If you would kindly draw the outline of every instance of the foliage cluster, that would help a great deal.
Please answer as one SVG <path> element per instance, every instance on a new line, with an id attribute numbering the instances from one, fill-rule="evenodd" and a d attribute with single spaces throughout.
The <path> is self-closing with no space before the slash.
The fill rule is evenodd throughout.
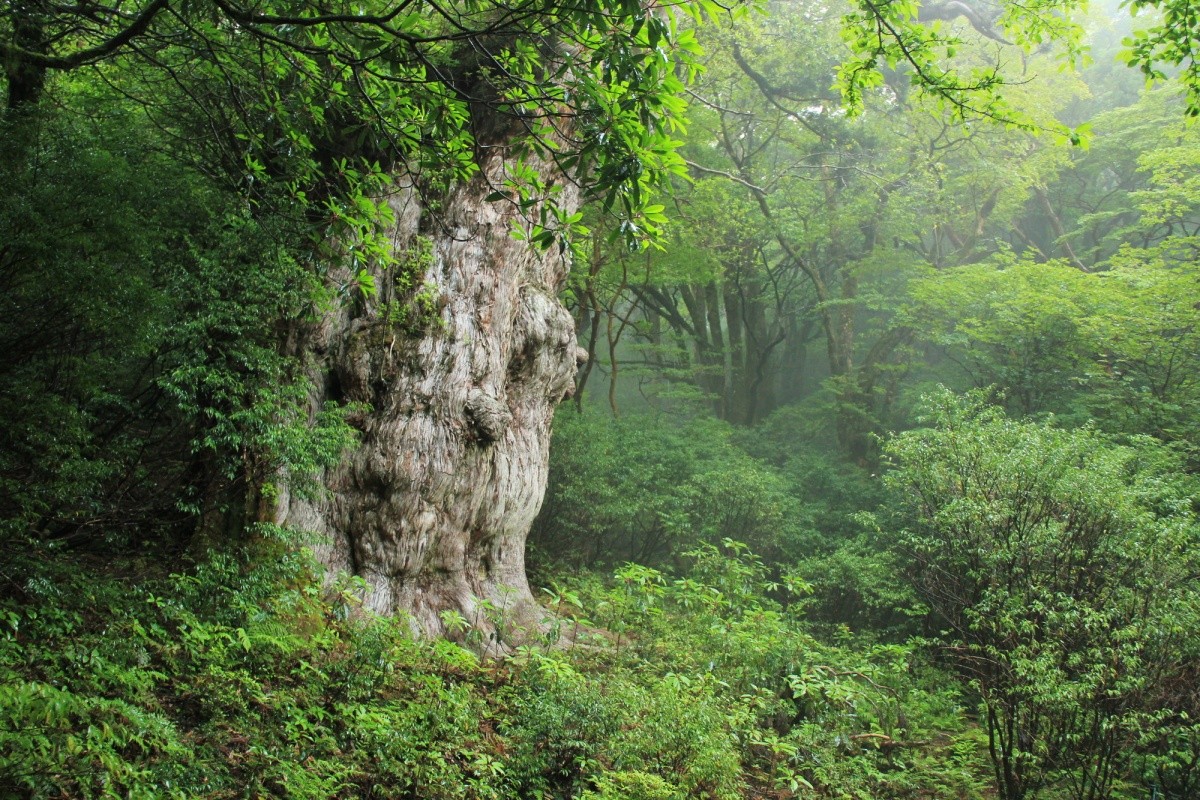
<path id="1" fill-rule="evenodd" d="M 4 534 L 34 532 L 86 544 L 93 537 L 108 537 L 107 545 L 138 543 L 138 537 L 179 536 L 197 515 L 209 514 L 271 480 L 302 479 L 339 454 L 354 438 L 337 409 L 309 418 L 306 383 L 299 365 L 281 348 L 282 325 L 305 315 L 323 295 L 289 243 L 297 232 L 281 217 L 262 218 L 228 202 L 208 181 L 182 170 L 137 128 L 141 115 L 110 110 L 95 117 L 45 113 L 36 145 L 21 163 L 5 163 L 6 189 L 0 200 L 0 280 L 4 288 L 0 321 L 0 412 L 6 421 L 0 436 L 0 510 Z M 85 112 L 98 99 L 81 92 L 77 99 Z"/>
<path id="2" fill-rule="evenodd" d="M 557 418 L 550 477 L 544 504 L 530 537 L 531 570 L 549 580 L 562 571 L 608 569 L 627 561 L 661 569 L 681 567 L 688 561 L 682 555 L 700 545 L 714 546 L 727 539 L 740 540 L 771 565 L 775 578 L 788 573 L 809 584 L 810 596 L 804 601 L 809 620 L 892 636 L 912 627 L 906 612 L 915 602 L 909 590 L 895 582 L 897 566 L 875 534 L 855 519 L 856 512 L 874 510 L 883 500 L 880 487 L 860 471 L 796 443 L 806 437 L 805 413 L 785 408 L 749 432 L 706 416 L 632 414 L 617 418 L 563 408 Z"/>
<path id="3" fill-rule="evenodd" d="M 675 193 L 677 213 L 663 252 L 636 259 L 599 249 L 588 272 L 577 277 L 578 312 L 597 371 L 608 370 L 610 406 L 618 413 L 633 405 L 616 381 L 637 379 L 639 393 L 662 409 L 679 408 L 680 385 L 689 384 L 719 417 L 756 427 L 775 409 L 792 405 L 818 413 L 842 454 L 866 467 L 878 465 L 878 436 L 911 425 L 915 399 L 935 383 L 971 388 L 999 387 L 1009 409 L 1024 414 L 1055 413 L 1074 422 L 1096 417 L 1105 428 L 1181 442 L 1194 441 L 1191 381 L 1200 371 L 1193 342 L 1194 240 L 1197 229 L 1196 130 L 1183 122 L 1186 99 L 1177 89 L 1156 89 L 1108 100 L 1130 105 L 1114 108 L 1091 101 L 1113 81 L 1099 66 L 1019 82 L 1005 92 L 1048 121 L 1093 105 L 1091 149 L 1067 150 L 1017 128 L 958 124 L 907 93 L 903 65 L 883 74 L 858 117 L 849 117 L 819 80 L 842 56 L 833 43 L 837 25 L 829 16 L 781 7 L 770 17 L 706 32 L 710 66 L 696 87 L 691 131 L 684 145 L 692 180 Z M 969 19 L 975 33 L 956 15 L 971 4 L 951 4 L 953 23 L 911 32 L 913 52 L 954 39 L 955 61 L 995 72 L 1004 66 L 993 34 L 1016 19 Z M 1096 61 L 1117 56 L 1113 37 L 1127 26 L 1109 19 L 1110 39 L 1097 38 Z M 1027 74 L 1046 70 L 1048 54 L 1037 51 L 1022 62 Z M 803 57 L 792 57 L 779 43 L 804 42 Z M 882 15 L 907 15 L 907 4 L 888 4 Z M 1042 35 L 1060 23 L 1046 17 Z"/>
<path id="4" fill-rule="evenodd" d="M 696 517 L 656 567 L 630 563 L 617 571 L 617 586 L 604 592 L 589 578 L 554 597 L 590 597 L 591 619 L 613 637 L 617 654 L 667 673 L 715 675 L 721 691 L 741 694 L 746 704 L 758 689 L 779 700 L 781 681 L 794 689 L 805 658 L 824 658 L 831 675 L 868 675 L 879 685 L 911 671 L 925 658 L 960 677 L 965 707 L 978 710 L 979 736 L 991 760 L 994 784 L 1003 798 L 1125 798 L 1147 790 L 1180 799 L 1195 791 L 1195 663 L 1200 597 L 1195 476 L 1187 469 L 1186 450 L 1143 435 L 1116 437 L 1091 424 L 1072 429 L 1055 418 L 1037 421 L 1009 418 L 980 391 L 961 399 L 945 389 L 925 399 L 923 425 L 885 442 L 884 496 L 854 491 L 830 465 L 814 471 L 811 456 L 789 453 L 786 418 L 740 436 L 710 419 L 674 426 L 685 434 L 677 440 L 661 434 L 657 418 L 572 416 L 558 429 L 567 439 L 554 466 L 572 474 L 552 480 L 551 505 L 545 524 L 587 523 L 572 499 L 587 486 L 597 525 L 611 524 L 606 488 L 625 475 L 632 483 L 672 464 L 673 487 L 686 487 L 704 457 L 727 459 L 726 479 L 733 485 L 750 469 L 775 490 L 759 492 L 761 514 L 782 497 L 806 527 L 764 561 Z M 686 492 L 625 488 L 613 494 L 628 501 L 622 525 L 655 518 Z M 813 723 L 809 732 L 840 730 L 844 739 L 879 734 L 898 739 L 877 697 L 874 718 L 861 709 L 839 712 L 883 727 L 845 730 L 837 713 Z M 797 737 L 806 720 L 802 712 L 784 723 L 777 706 L 761 707 L 773 730 Z M 902 796 L 886 779 L 865 796 Z M 703 517 L 718 521 L 730 499 L 723 496 Z M 641 439 L 653 440 L 657 460 L 636 448 Z M 902 654 L 898 662 L 871 663 L 872 654 Z"/>
<path id="5" fill-rule="evenodd" d="M 700 545 L 715 546 L 728 539 L 743 542 L 766 561 L 776 579 L 788 575 L 809 585 L 803 604 L 810 623 L 841 626 L 891 639 L 914 630 L 910 613 L 916 603 L 910 589 L 894 581 L 898 565 L 876 533 L 858 522 L 857 513 L 876 509 L 884 500 L 880 487 L 861 471 L 795 443 L 805 438 L 805 414 L 783 409 L 749 432 L 708 417 L 660 417 L 632 414 L 615 419 L 601 411 L 564 409 L 558 413 L 547 496 L 530 538 L 530 570 L 549 581 L 565 570 L 611 569 L 627 561 L 661 569 L 678 569 L 688 561 L 683 554 Z"/>
<path id="6" fill-rule="evenodd" d="M 942 375 L 962 388 L 995 389 L 995 396 L 1012 412 L 1022 416 L 1054 414 L 1077 425 L 1090 419 L 1111 432 L 1148 435 L 1191 449 L 1199 442 L 1193 385 L 1200 376 L 1193 311 L 1199 300 L 1194 263 L 1195 241 L 1189 237 L 1175 237 L 1148 248 L 1123 247 L 1109 259 L 1103 272 L 1085 273 L 1062 261 L 1038 263 L 1005 255 L 914 282 L 911 307 L 904 312 L 908 323 L 925 331 L 943 368 L 925 373 Z"/>
<path id="7" fill-rule="evenodd" d="M 732 427 L 716 419 L 642 415 L 614 419 L 599 414 L 581 414 L 565 407 L 556 418 L 556 440 L 551 456 L 551 478 L 542 512 L 531 536 L 532 547 L 546 559 L 565 566 L 610 568 L 628 560 L 649 565 L 668 563 L 699 542 L 737 537 L 772 557 L 801 546 L 810 530 L 806 511 L 780 476 L 736 446 Z"/>

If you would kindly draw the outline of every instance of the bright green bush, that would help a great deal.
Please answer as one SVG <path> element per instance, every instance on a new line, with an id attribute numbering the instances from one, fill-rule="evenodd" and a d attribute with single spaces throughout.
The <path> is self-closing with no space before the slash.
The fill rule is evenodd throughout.
<path id="1" fill-rule="evenodd" d="M 622 670 L 602 675 L 579 671 L 558 660 L 541 658 L 539 669 L 529 670 L 511 702 L 512 712 L 503 729 L 511 743 L 507 773 L 517 797 L 574 796 L 591 784 L 610 792 L 605 776 L 614 770 L 619 774 L 642 772 L 693 797 L 736 798 L 741 780 L 737 744 L 730 736 L 724 710 L 709 688 Z"/>
<path id="2" fill-rule="evenodd" d="M 580 800 L 683 800 L 686 796 L 680 789 L 656 775 L 638 771 L 610 773 L 598 780 L 595 790 L 587 790 L 580 796 Z"/>
<path id="3" fill-rule="evenodd" d="M 744 541 L 765 555 L 777 560 L 811 535 L 810 513 L 797 497 L 795 484 L 736 445 L 733 427 L 716 419 L 633 415 L 616 419 L 601 413 L 580 413 L 564 407 L 556 417 L 554 446 L 551 452 L 550 479 L 542 511 L 530 536 L 533 555 L 550 564 L 592 568 L 612 568 L 626 560 L 655 566 L 671 562 L 700 542 L 715 543 L 731 537 Z"/>

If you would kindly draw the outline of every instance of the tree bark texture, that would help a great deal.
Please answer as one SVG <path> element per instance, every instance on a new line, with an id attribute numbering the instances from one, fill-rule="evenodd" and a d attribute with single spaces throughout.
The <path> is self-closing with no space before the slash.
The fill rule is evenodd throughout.
<path id="1" fill-rule="evenodd" d="M 346 309 L 307 333 L 301 347 L 312 363 L 314 410 L 330 399 L 369 403 L 371 409 L 355 421 L 362 431 L 362 445 L 323 477 L 324 491 L 316 499 L 282 496 L 275 517 L 280 523 L 324 537 L 317 556 L 332 570 L 363 576 L 370 585 L 365 607 L 380 614 L 406 613 L 416 631 L 428 635 L 455 635 L 442 612 L 459 612 L 472 627 L 485 633 L 485 648 L 502 651 L 520 629 L 535 632 L 546 616 L 532 598 L 525 574 L 525 538 L 542 503 L 547 477 L 551 421 L 556 404 L 572 393 L 579 356 L 572 317 L 557 299 L 569 266 L 557 247 L 544 252 L 510 235 L 517 216 L 513 204 L 483 199 L 505 178 L 504 148 L 493 147 L 475 178 L 452 189 L 432 210 L 414 190 L 394 197 L 396 252 L 419 252 L 420 236 L 433 245 L 424 275 L 425 291 L 436 297 L 437 321 L 421 332 L 407 331 L 384 313 L 386 286 L 368 308 Z M 570 187 L 557 201 L 572 210 L 580 199 Z"/>

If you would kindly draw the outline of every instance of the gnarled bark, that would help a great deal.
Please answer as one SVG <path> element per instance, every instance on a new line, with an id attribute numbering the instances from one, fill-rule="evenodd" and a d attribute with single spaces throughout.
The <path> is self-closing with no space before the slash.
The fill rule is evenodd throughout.
<path id="1" fill-rule="evenodd" d="M 331 568 L 363 576 L 371 586 L 365 605 L 376 613 L 408 613 L 416 630 L 431 635 L 449 634 L 441 612 L 456 611 L 489 636 L 490 649 L 502 649 L 512 630 L 536 630 L 545 617 L 531 595 L 525 575 L 524 542 L 542 501 L 546 482 L 551 420 L 555 405 L 571 393 L 579 355 L 571 316 L 556 298 L 569 266 L 557 248 L 544 252 L 510 236 L 516 213 L 513 204 L 483 199 L 505 176 L 504 148 L 492 148 L 476 178 L 453 189 L 439 203 L 435 217 L 414 190 L 394 199 L 396 248 L 414 250 L 418 235 L 432 239 L 432 257 L 424 276 L 426 290 L 437 295 L 438 321 L 420 334 L 407 333 L 377 310 L 346 311 L 309 333 L 302 347 L 314 359 L 315 407 L 329 399 L 367 402 L 372 409 L 359 420 L 363 444 L 323 478 L 326 491 L 318 498 L 283 497 L 275 516 L 279 522 L 327 537 L 317 555 Z M 570 208 L 579 202 L 570 189 L 557 202 Z"/>

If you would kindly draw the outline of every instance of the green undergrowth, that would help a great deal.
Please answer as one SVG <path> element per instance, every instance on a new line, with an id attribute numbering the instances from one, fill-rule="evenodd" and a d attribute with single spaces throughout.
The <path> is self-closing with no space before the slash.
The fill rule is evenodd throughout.
<path id="1" fill-rule="evenodd" d="M 11 550 L 0 572 L 0 798 L 557 798 L 655 800 L 698 797 L 979 798 L 986 767 L 977 734 L 943 680 L 907 648 L 820 643 L 807 634 L 781 589 L 764 585 L 760 562 L 734 543 L 695 551 L 687 575 L 675 576 L 628 566 L 611 579 L 586 578 L 550 593 L 549 604 L 572 630 L 569 648 L 520 647 L 504 661 L 484 662 L 455 644 L 413 640 L 405 620 L 373 618 L 360 611 L 361 582 L 325 583 L 304 551 L 258 549 L 209 555 L 170 574 L 149 564 L 100 565 L 29 542 Z"/>

